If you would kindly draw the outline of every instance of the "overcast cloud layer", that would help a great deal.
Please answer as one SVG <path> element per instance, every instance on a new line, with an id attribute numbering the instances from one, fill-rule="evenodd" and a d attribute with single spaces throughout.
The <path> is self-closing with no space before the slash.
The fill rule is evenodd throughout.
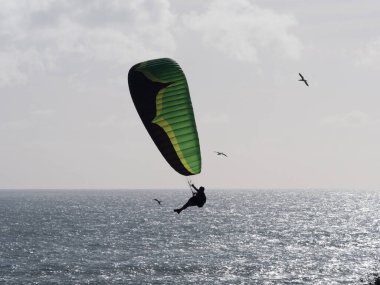
<path id="1" fill-rule="evenodd" d="M 211 1 L 207 9 L 199 14 L 193 13 L 184 17 L 185 26 L 200 33 L 203 43 L 208 47 L 217 50 L 219 50 L 240 61 L 250 61 L 254 62 L 258 61 L 260 49 L 269 49 L 282 55 L 294 58 L 299 58 L 301 50 L 301 43 L 299 39 L 289 31 L 291 27 L 295 26 L 296 21 L 293 16 L 276 13 L 269 9 L 262 8 L 247 0 L 227 1 Z"/>
<path id="2" fill-rule="evenodd" d="M 182 188 L 187 181 L 169 167 L 151 141 L 138 117 L 129 94 L 127 76 L 129 68 L 137 62 L 160 57 L 171 57 L 180 63 L 188 77 L 202 148 L 203 172 L 192 180 L 212 188 L 289 188 L 317 187 L 376 188 L 380 183 L 377 171 L 380 166 L 379 97 L 377 87 L 380 58 L 380 4 L 373 0 L 347 2 L 338 0 L 313 2 L 283 0 L 279 1 L 245 0 L 194 1 L 144 0 L 127 1 L 105 0 L 57 0 L 15 1 L 5 0 L 0 3 L 0 188 Z M 229 158 L 223 160 L 215 156 L 214 149 L 229 152 Z M 300 71 L 310 82 L 310 88 L 297 81 Z"/>
<path id="3" fill-rule="evenodd" d="M 176 46 L 171 30 L 176 22 L 176 16 L 171 12 L 169 2 L 164 0 L 144 1 L 61 1 L 1 1 L 0 6 L 1 63 L 5 63 L 1 66 L 0 80 L 2 84 L 13 82 L 25 82 L 31 72 L 59 72 L 65 68 L 65 63 L 70 62 L 77 68 L 95 62 L 111 65 L 124 65 L 145 55 L 149 57 L 156 57 L 165 52 L 175 50 Z"/>

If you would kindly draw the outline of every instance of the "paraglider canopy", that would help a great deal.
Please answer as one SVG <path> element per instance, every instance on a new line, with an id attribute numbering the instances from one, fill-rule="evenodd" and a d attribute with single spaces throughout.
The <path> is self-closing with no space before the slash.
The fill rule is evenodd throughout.
<path id="1" fill-rule="evenodd" d="M 179 173 L 186 176 L 197 174 L 201 172 L 201 156 L 198 135 L 191 100 L 189 90 L 185 76 L 181 68 L 174 60 L 167 58 L 146 61 L 135 65 L 130 70 L 128 76 L 129 87 L 132 99 L 139 115 L 146 129 L 159 150 L 168 163 Z"/>

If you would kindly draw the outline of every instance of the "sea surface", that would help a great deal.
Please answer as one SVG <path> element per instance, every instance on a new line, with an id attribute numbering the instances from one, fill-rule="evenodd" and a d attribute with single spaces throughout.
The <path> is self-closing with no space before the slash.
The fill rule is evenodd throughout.
<path id="1" fill-rule="evenodd" d="M 175 190 L 0 190 L 0 284 L 211 284 L 368 284 L 372 275 L 380 272 L 380 192 L 359 191 L 295 190 L 206 190 L 207 202 L 203 208 L 191 207 L 178 214 L 172 210 L 185 203 L 190 196 L 189 189 Z M 164 201 L 161 206 L 154 202 L 154 197 Z"/>

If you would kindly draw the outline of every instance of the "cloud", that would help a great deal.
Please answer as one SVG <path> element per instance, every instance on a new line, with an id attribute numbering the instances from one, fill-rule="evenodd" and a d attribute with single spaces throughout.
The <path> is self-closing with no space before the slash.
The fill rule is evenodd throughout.
<path id="1" fill-rule="evenodd" d="M 33 108 L 30 112 L 30 113 L 32 116 L 45 117 L 50 117 L 48 116 L 54 115 L 55 111 L 56 110 L 50 109 L 43 109 Z"/>
<path id="2" fill-rule="evenodd" d="M 199 122 L 206 125 L 222 125 L 227 123 L 230 121 L 230 117 L 228 115 L 220 113 L 215 113 L 213 114 L 208 114 L 199 116 Z"/>
<path id="3" fill-rule="evenodd" d="M 15 120 L 13 121 L 9 121 L 1 122 L 0 125 L 0 131 L 23 131 L 29 128 L 34 124 L 28 120 Z"/>
<path id="4" fill-rule="evenodd" d="M 101 128 L 109 129 L 111 128 L 115 128 L 124 130 L 129 128 L 142 127 L 141 123 L 138 119 L 138 118 L 133 119 L 129 118 L 128 119 L 119 117 L 115 115 L 111 115 L 103 119 L 101 119 L 96 122 L 90 124 L 90 127 Z"/>
<path id="5" fill-rule="evenodd" d="M 296 25 L 296 21 L 294 17 L 289 15 L 282 15 L 268 9 L 264 9 L 246 0 L 238 0 L 234 1 L 224 0 L 216 0 L 211 2 L 206 11 L 200 14 L 192 13 L 185 16 L 183 22 L 186 27 L 190 29 L 201 33 L 203 43 L 207 46 L 214 48 L 240 61 L 258 61 L 259 54 L 268 49 L 282 57 L 295 59 L 299 57 L 301 52 L 302 46 L 300 40 L 288 30 Z"/>
<path id="6" fill-rule="evenodd" d="M 380 64 L 380 38 L 379 38 L 369 42 L 365 45 L 357 53 L 356 63 L 360 66 L 371 67 L 378 67 Z"/>
<path id="7" fill-rule="evenodd" d="M 0 85 L 25 82 L 31 74 L 37 71 L 50 71 L 61 72 L 68 68 L 75 70 L 78 65 L 82 67 L 104 62 L 111 66 L 118 66 L 148 57 L 153 57 L 175 50 L 176 46 L 171 30 L 175 26 L 176 16 L 171 12 L 168 0 L 142 0 L 138 1 L 106 0 L 89 1 L 83 0 L 53 0 L 19 1 L 5 0 L 0 2 Z"/>
<path id="8" fill-rule="evenodd" d="M 341 127 L 354 127 L 367 126 L 376 125 L 380 124 L 380 119 L 371 118 L 369 115 L 363 112 L 355 110 L 345 114 L 341 114 L 333 115 L 327 117 L 323 120 L 323 124 L 332 126 Z"/>

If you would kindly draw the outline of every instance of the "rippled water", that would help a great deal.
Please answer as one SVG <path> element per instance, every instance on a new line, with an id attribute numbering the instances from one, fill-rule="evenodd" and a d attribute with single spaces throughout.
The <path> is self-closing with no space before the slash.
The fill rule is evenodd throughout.
<path id="1" fill-rule="evenodd" d="M 108 191 L 0 191 L 0 284 L 331 284 L 369 284 L 360 281 L 375 272 L 379 272 L 380 256 L 380 193 L 347 191 L 288 191 L 282 190 L 238 191 L 206 190 L 208 200 L 204 208 L 188 208 L 179 215 L 173 212 L 174 208 L 182 205 L 190 195 L 188 190 L 155 191 L 151 190 Z M 161 207 L 152 198 L 159 198 L 164 201 Z"/>

